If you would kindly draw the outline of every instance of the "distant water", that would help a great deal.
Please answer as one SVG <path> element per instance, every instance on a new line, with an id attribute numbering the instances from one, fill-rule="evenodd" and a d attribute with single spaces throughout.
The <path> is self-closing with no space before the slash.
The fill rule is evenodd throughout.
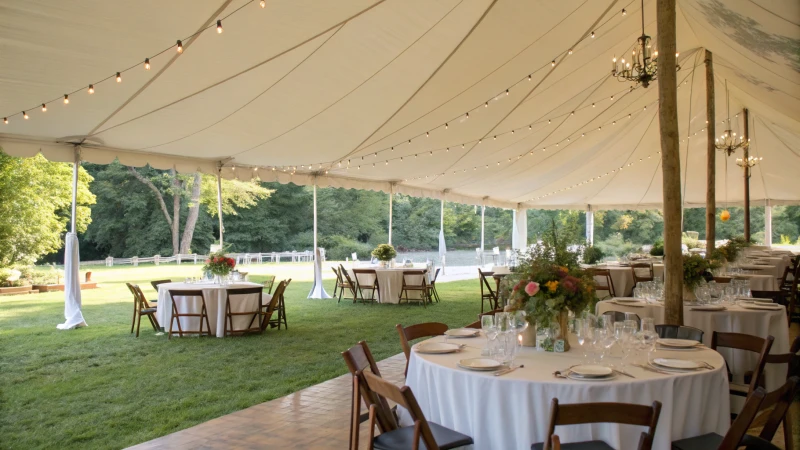
<path id="1" fill-rule="evenodd" d="M 446 265 L 451 267 L 462 266 L 475 266 L 479 264 L 476 252 L 467 250 L 457 250 L 446 252 Z M 429 251 L 425 252 L 398 252 L 397 261 L 401 261 L 405 259 L 410 259 L 414 262 L 424 262 L 428 260 L 433 261 L 436 265 L 440 265 L 440 257 L 437 251 Z M 485 262 L 490 264 L 493 260 L 487 255 Z"/>

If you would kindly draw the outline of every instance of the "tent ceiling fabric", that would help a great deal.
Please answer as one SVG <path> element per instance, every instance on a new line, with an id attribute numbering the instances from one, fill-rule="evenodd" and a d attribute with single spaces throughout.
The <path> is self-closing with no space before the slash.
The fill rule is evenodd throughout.
<path id="1" fill-rule="evenodd" d="M 106 164 L 118 157 L 122 164 L 214 173 L 222 162 L 222 176 L 389 191 L 461 202 L 511 208 L 653 208 L 662 202 L 656 86 L 633 89 L 610 76 L 611 56 L 626 56 L 641 31 L 640 1 L 534 0 L 417 0 L 267 1 L 266 9 L 249 0 L 194 0 L 119 2 L 87 0 L 54 4 L 43 0 L 13 0 L 0 5 L 0 115 L 9 117 L 9 125 L 0 124 L 0 145 L 11 155 L 30 156 L 40 152 L 52 160 L 72 161 L 72 143 L 81 142 L 83 160 Z M 771 0 L 678 0 L 679 98 L 682 173 L 686 207 L 704 206 L 706 158 L 703 47 L 713 51 L 717 86 L 717 135 L 725 129 L 725 80 L 729 85 L 731 116 L 750 108 L 751 154 L 764 160 L 752 170 L 751 197 L 777 204 L 800 203 L 796 181 L 800 168 L 800 3 Z M 717 203 L 721 206 L 742 204 L 742 172 L 734 159 L 717 155 Z M 655 37 L 655 0 L 644 0 L 646 32 Z M 209 25 L 178 54 L 170 45 Z M 734 131 L 742 131 L 742 116 L 732 118 Z M 223 18 L 224 33 L 218 34 L 212 24 Z M 152 70 L 142 68 L 144 58 L 150 57 Z M 85 91 L 91 82 L 96 86 L 93 96 Z M 60 100 L 70 92 L 68 106 Z M 122 83 L 113 79 L 122 70 Z"/>

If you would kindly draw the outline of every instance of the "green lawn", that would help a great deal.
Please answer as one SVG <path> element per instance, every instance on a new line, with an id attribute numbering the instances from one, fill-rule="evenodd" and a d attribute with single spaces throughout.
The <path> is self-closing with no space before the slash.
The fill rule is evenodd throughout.
<path id="1" fill-rule="evenodd" d="M 142 323 L 143 334 L 137 340 L 129 332 L 133 302 L 124 282 L 138 282 L 149 298 L 155 295 L 148 281 L 161 278 L 181 279 L 198 275 L 199 266 L 180 265 L 93 269 L 93 278 L 101 283 L 101 289 L 83 291 L 83 311 L 89 327 L 71 331 L 57 331 L 55 325 L 63 321 L 63 292 L 0 298 L 0 448 L 121 448 L 180 430 L 222 415 L 279 397 L 347 372 L 339 352 L 360 340 L 367 340 L 378 360 L 401 352 L 394 325 L 437 320 L 458 327 L 474 320 L 479 310 L 478 282 L 468 281 L 438 284 L 442 302 L 424 309 L 417 305 L 366 305 L 305 298 L 310 288 L 310 264 L 259 265 L 251 267 L 251 278 L 259 282 L 267 272 L 295 279 L 287 290 L 286 302 L 289 331 L 269 330 L 262 335 L 228 338 L 179 338 L 168 341 L 166 335 L 156 336 L 147 322 Z M 333 280 L 326 280 L 326 290 L 333 293 Z"/>

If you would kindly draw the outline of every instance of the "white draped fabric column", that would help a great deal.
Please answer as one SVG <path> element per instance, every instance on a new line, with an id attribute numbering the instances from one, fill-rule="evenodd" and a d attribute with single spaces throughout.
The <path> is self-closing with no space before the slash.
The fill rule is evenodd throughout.
<path id="1" fill-rule="evenodd" d="M 523 250 L 527 248 L 527 210 L 523 208 L 519 208 L 513 211 L 512 248 L 515 250 Z"/>
<path id="2" fill-rule="evenodd" d="M 390 187 L 389 200 L 389 215 L 388 238 L 388 244 L 392 246 L 392 236 L 393 214 L 393 206 L 394 186 L 393 182 Z"/>
<path id="3" fill-rule="evenodd" d="M 220 250 L 224 250 L 223 239 L 223 234 L 224 230 L 223 221 L 222 196 L 221 177 L 221 169 L 222 167 L 221 164 L 218 168 L 217 179 L 217 201 L 218 205 L 219 227 L 219 240 Z"/>
<path id="4" fill-rule="evenodd" d="M 444 217 L 444 204 L 445 200 L 443 198 L 441 201 L 440 231 L 439 236 L 439 254 L 442 258 L 446 253 L 446 246 L 443 227 Z"/>
<path id="5" fill-rule="evenodd" d="M 314 284 L 307 298 L 316 299 L 324 299 L 331 298 L 329 294 L 324 289 L 322 277 L 322 263 L 321 252 L 318 246 L 317 207 L 317 186 L 315 181 L 313 188 L 313 231 L 314 257 Z"/>
<path id="6" fill-rule="evenodd" d="M 594 229 L 594 218 L 593 211 L 590 204 L 586 212 L 586 240 L 588 244 L 593 245 Z"/>
<path id="7" fill-rule="evenodd" d="M 772 244 L 772 209 L 770 201 L 767 199 L 765 202 L 765 232 L 764 245 L 770 247 Z"/>
<path id="8" fill-rule="evenodd" d="M 65 322 L 57 325 L 58 329 L 64 330 L 87 326 L 81 311 L 81 295 L 79 275 L 79 266 L 80 262 L 79 247 L 76 230 L 77 188 L 80 163 L 80 151 L 77 145 L 74 150 L 74 158 L 72 188 L 72 200 L 71 211 L 70 232 L 66 234 L 65 245 L 65 284 L 64 288 L 65 296 Z"/>
<path id="9" fill-rule="evenodd" d="M 480 238 L 481 247 L 480 245 L 481 254 L 483 254 L 485 250 L 485 205 L 482 205 L 481 214 L 481 240 Z"/>

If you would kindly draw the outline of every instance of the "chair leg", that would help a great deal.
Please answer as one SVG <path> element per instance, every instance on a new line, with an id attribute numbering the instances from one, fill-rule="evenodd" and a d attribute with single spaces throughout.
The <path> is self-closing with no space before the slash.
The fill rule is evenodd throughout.
<path id="1" fill-rule="evenodd" d="M 135 332 L 134 331 L 134 325 L 136 320 L 136 316 L 138 311 L 137 307 L 137 303 L 138 302 L 134 301 L 134 306 L 132 320 L 131 329 L 131 333 Z"/>
<path id="2" fill-rule="evenodd" d="M 338 300 L 337 303 L 340 303 L 341 301 L 344 289 L 341 289 L 339 292 Z M 334 295 L 335 296 L 336 296 L 335 292 Z"/>
<path id="3" fill-rule="evenodd" d="M 160 325 L 157 320 L 153 314 L 148 314 L 148 318 L 153 328 L 156 333 L 160 331 Z"/>
<path id="4" fill-rule="evenodd" d="M 138 338 L 139 336 L 140 327 L 141 319 L 141 314 L 138 314 L 138 318 L 136 328 L 136 332 L 135 337 Z"/>

